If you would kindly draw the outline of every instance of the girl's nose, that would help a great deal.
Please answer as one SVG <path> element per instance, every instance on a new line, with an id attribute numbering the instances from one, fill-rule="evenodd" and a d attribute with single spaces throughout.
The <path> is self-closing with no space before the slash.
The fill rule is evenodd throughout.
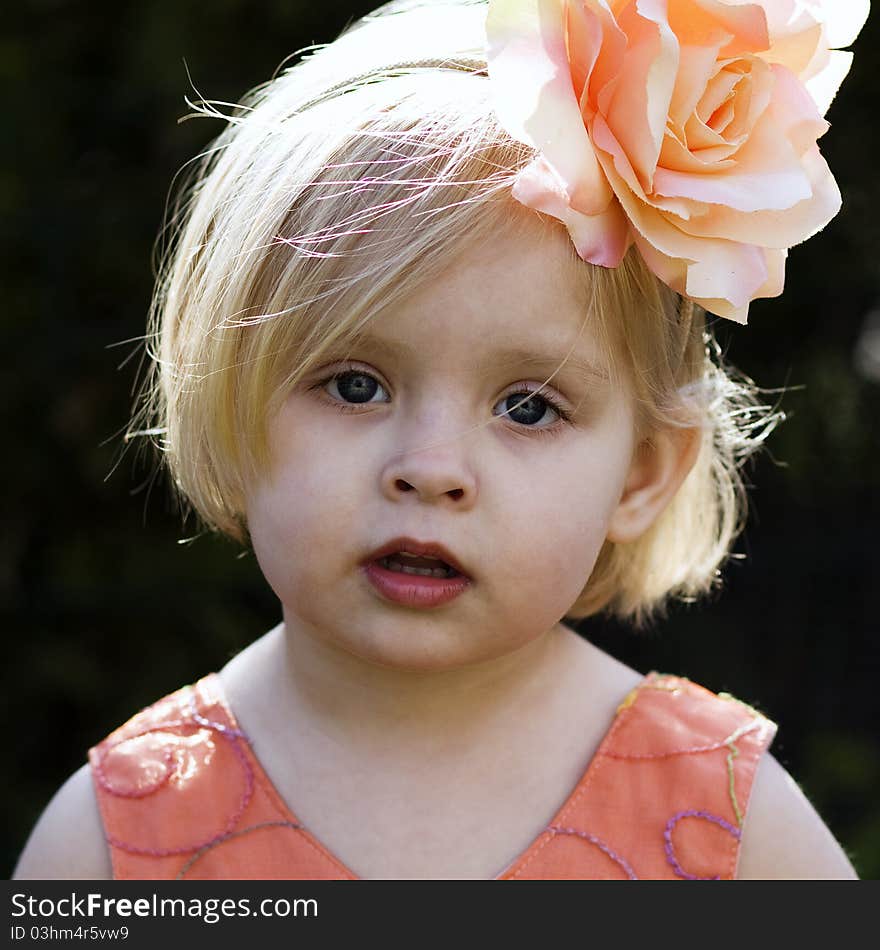
<path id="1" fill-rule="evenodd" d="M 384 467 L 381 477 L 383 493 L 392 501 L 405 500 L 409 497 L 428 503 L 446 502 L 458 509 L 470 507 L 476 499 L 477 489 L 477 479 L 466 457 L 466 436 L 458 436 L 438 444 L 417 446 L 410 450 L 394 455 Z"/>

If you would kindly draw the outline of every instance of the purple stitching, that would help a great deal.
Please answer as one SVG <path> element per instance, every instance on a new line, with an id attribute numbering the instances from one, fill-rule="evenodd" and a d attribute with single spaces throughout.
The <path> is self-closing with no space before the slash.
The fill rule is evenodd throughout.
<path id="1" fill-rule="evenodd" d="M 238 805 L 221 831 L 209 838 L 185 846 L 165 849 L 142 848 L 108 835 L 106 839 L 110 845 L 132 854 L 165 857 L 201 850 L 210 847 L 229 836 L 242 816 L 253 795 L 254 789 L 254 775 L 253 770 L 240 744 L 240 740 L 249 741 L 243 732 L 202 716 L 197 711 L 192 691 L 189 700 L 190 719 L 172 720 L 140 731 L 122 739 L 105 750 L 95 769 L 99 783 L 108 793 L 125 798 L 145 797 L 164 785 L 170 777 L 171 753 L 166 754 L 166 773 L 158 783 L 147 790 L 133 793 L 115 791 L 103 771 L 103 763 L 112 750 L 125 742 L 148 734 L 197 724 L 216 732 L 228 741 L 243 770 L 245 786 Z"/>
<path id="2" fill-rule="evenodd" d="M 550 826 L 546 829 L 553 834 L 563 834 L 577 836 L 587 841 L 597 847 L 619 866 L 627 875 L 628 879 L 633 880 L 639 880 L 629 864 L 612 850 L 603 842 L 598 838 L 585 832 L 572 828 L 562 828 L 554 826 Z"/>
<path id="3" fill-rule="evenodd" d="M 268 827 L 286 827 L 296 830 L 302 830 L 302 825 L 285 820 L 269 820 L 235 831 L 224 834 L 202 846 L 187 860 L 178 872 L 175 879 L 179 880 L 183 879 L 193 865 L 212 849 L 225 842 Z"/>
<path id="4" fill-rule="evenodd" d="M 694 817 L 712 822 L 730 833 L 738 841 L 741 837 L 741 830 L 724 819 L 705 811 L 695 810 L 686 810 L 677 813 L 668 820 L 664 831 L 665 849 L 667 860 L 678 877 L 690 880 L 720 880 L 720 876 L 701 877 L 685 871 L 677 860 L 672 843 L 672 831 L 680 820 L 687 817 Z"/>
<path id="5" fill-rule="evenodd" d="M 210 720 L 198 713 L 193 700 L 190 698 L 190 711 L 193 720 L 201 725 L 205 726 L 229 738 L 243 739 L 250 744 L 250 740 L 241 730 L 232 728 L 222 723 Z"/>
<path id="6" fill-rule="evenodd" d="M 110 748 L 101 760 L 96 762 L 93 769 L 99 785 L 107 792 L 117 797 L 134 799 L 145 797 L 154 793 L 168 782 L 172 769 L 172 752 L 167 748 L 162 751 L 162 761 L 164 768 L 164 772 L 160 779 L 152 785 L 143 788 L 126 791 L 121 791 L 114 789 L 103 768 L 103 762 L 115 746 Z M 138 738 L 153 730 L 149 730 L 134 736 L 129 737 L 125 740 Z"/>
<path id="7" fill-rule="evenodd" d="M 170 751 L 165 752 L 163 756 L 166 768 L 165 775 L 154 786 L 141 790 L 123 792 L 115 789 L 104 771 L 103 764 L 106 759 L 115 748 L 127 742 L 155 732 L 167 731 L 191 725 L 187 720 L 171 720 L 161 725 L 145 728 L 123 738 L 109 746 L 101 750 L 100 757 L 92 767 L 100 786 L 109 793 L 117 797 L 128 798 L 141 798 L 153 793 L 164 784 L 170 776 L 171 756 Z"/>

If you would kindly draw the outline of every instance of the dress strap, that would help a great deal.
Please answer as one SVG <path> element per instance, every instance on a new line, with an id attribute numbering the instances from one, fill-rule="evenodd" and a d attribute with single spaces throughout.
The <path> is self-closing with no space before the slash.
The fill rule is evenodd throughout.
<path id="1" fill-rule="evenodd" d="M 759 761 L 775 735 L 776 725 L 753 708 L 727 694 L 716 695 L 684 678 L 652 673 L 622 701 L 613 724 L 574 793 L 552 823 L 525 854 L 502 877 L 509 878 L 734 879 L 750 793 Z"/>
<path id="2" fill-rule="evenodd" d="M 352 876 L 308 834 L 278 796 L 254 756 L 251 747 L 224 700 L 219 678 L 213 674 L 168 696 L 139 713 L 88 752 L 94 786 L 116 879 L 320 879 Z"/>

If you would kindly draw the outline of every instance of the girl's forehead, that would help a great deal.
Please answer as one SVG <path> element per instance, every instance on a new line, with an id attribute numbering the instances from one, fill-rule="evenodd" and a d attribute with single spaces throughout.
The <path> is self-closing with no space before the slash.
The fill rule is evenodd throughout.
<path id="1" fill-rule="evenodd" d="M 590 311 L 584 262 L 572 259 L 567 238 L 544 226 L 501 230 L 495 240 L 465 247 L 440 274 L 417 285 L 412 292 L 376 314 L 359 337 L 359 345 L 398 361 L 426 358 L 433 354 L 451 354 L 479 372 L 528 363 L 551 370 L 566 362 L 595 378 L 607 378 L 607 364 Z"/>
<path id="2" fill-rule="evenodd" d="M 588 267 L 575 253 L 566 232 L 557 223 L 528 214 L 517 213 L 491 231 L 491 237 L 469 242 L 465 235 L 458 245 L 451 248 L 449 265 L 436 281 L 439 286 L 447 286 L 457 292 L 472 293 L 478 298 L 494 293 L 503 298 L 515 297 L 540 298 L 558 303 L 566 297 L 576 303 L 583 301 Z"/>
<path id="3" fill-rule="evenodd" d="M 506 319 L 499 321 L 506 333 L 467 332 L 468 322 L 454 317 L 442 326 L 433 325 L 414 309 L 406 324 L 418 323 L 418 332 L 394 332 L 401 324 L 393 314 L 385 315 L 389 322 L 383 326 L 382 316 L 348 348 L 353 354 L 385 361 L 396 366 L 408 365 L 430 367 L 446 361 L 452 366 L 481 377 L 488 377 L 521 369 L 536 375 L 548 376 L 558 371 L 597 383 L 607 383 L 610 377 L 608 366 L 586 323 L 573 334 L 555 332 L 552 322 L 525 328 Z"/>

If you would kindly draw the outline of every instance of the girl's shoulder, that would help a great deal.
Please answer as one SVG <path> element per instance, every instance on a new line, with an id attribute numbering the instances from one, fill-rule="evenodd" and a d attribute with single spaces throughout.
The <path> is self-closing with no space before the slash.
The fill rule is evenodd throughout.
<path id="1" fill-rule="evenodd" d="M 740 880 L 759 879 L 855 879 L 857 875 L 847 855 L 791 775 L 767 750 L 756 751 L 754 777 L 743 822 L 736 878 Z M 603 674 L 612 676 L 620 688 L 634 677 L 639 678 L 620 707 L 631 705 L 643 714 L 629 720 L 629 740 L 654 745 L 665 731 L 673 736 L 690 728 L 707 731 L 716 719 L 724 732 L 727 714 L 739 707 L 761 719 L 756 711 L 725 694 L 717 695 L 686 679 L 652 674 L 646 677 L 608 657 L 603 657 Z M 683 689 L 688 698 L 687 713 L 672 714 L 675 704 L 664 703 L 665 689 L 655 690 L 652 686 L 668 687 L 672 684 Z M 776 725 L 764 720 L 770 732 L 756 747 L 769 745 Z"/>
<path id="2" fill-rule="evenodd" d="M 95 754 L 110 749 L 119 742 L 159 723 L 167 725 L 181 711 L 181 706 L 192 694 L 192 689 L 185 688 L 171 693 L 138 712 L 90 751 L 90 760 L 71 775 L 58 790 L 40 815 L 27 840 L 13 872 L 12 879 L 33 880 L 110 880 L 114 877 L 111 851 L 95 785 Z M 214 678 L 208 677 L 203 682 L 213 682 Z"/>
<path id="3" fill-rule="evenodd" d="M 56 793 L 39 818 L 21 854 L 13 875 L 16 879 L 114 879 L 115 863 L 111 846 L 118 821 L 108 806 L 108 800 L 120 795 L 125 800 L 140 799 L 171 774 L 169 753 L 160 742 L 178 737 L 185 746 L 204 721 L 217 730 L 229 730 L 222 708 L 216 716 L 224 722 L 205 721 L 202 713 L 212 716 L 218 709 L 217 678 L 211 674 L 195 684 L 178 689 L 137 712 L 89 751 L 89 761 L 74 773 Z"/>
<path id="4" fill-rule="evenodd" d="M 89 766 L 85 765 L 73 774 L 57 792 L 41 815 L 28 840 L 13 874 L 13 879 L 34 880 L 108 880 L 113 877 L 109 851 L 105 839 Z"/>
<path id="5" fill-rule="evenodd" d="M 651 673 L 630 696 L 658 700 L 656 715 L 642 702 L 642 708 L 649 710 L 639 723 L 648 725 L 648 737 L 642 736 L 643 741 L 655 743 L 660 735 L 677 736 L 682 729 L 694 728 L 694 735 L 709 735 L 713 727 L 720 727 L 723 734 L 737 720 L 730 718 L 739 712 L 743 722 L 727 738 L 737 740 L 724 746 L 735 752 L 729 764 L 738 786 L 745 777 L 736 771 L 751 738 L 754 777 L 745 799 L 748 807 L 741 819 L 740 844 L 735 876 L 737 880 L 760 879 L 792 880 L 801 879 L 852 879 L 857 876 L 846 854 L 793 778 L 767 750 L 777 727 L 757 711 L 726 693 L 715 694 L 686 679 Z M 663 697 L 671 689 L 683 691 L 688 700 L 676 714 L 674 704 L 664 704 Z M 660 726 L 660 731 L 653 737 L 650 729 Z"/>
<path id="6" fill-rule="evenodd" d="M 737 880 L 855 879 L 857 875 L 848 857 L 792 777 L 774 757 L 768 753 L 762 757 L 756 775 L 743 832 Z"/>

